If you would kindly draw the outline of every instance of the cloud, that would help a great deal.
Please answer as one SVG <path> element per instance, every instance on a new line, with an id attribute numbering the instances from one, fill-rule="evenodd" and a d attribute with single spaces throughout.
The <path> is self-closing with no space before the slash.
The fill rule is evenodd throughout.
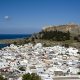
<path id="1" fill-rule="evenodd" d="M 9 16 L 4 16 L 4 19 L 7 20 L 9 19 Z"/>

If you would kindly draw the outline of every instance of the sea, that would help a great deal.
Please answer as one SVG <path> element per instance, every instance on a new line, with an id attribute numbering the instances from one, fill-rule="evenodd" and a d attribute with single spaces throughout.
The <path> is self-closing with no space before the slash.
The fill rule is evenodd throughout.
<path id="1" fill-rule="evenodd" d="M 13 39 L 24 38 L 31 37 L 31 34 L 0 34 L 0 40 L 9 39 Z M 0 49 L 4 47 L 11 45 L 9 44 L 0 43 Z"/>

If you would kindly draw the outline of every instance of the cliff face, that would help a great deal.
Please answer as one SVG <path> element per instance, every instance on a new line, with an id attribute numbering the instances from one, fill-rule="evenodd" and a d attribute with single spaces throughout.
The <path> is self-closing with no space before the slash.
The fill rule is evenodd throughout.
<path id="1" fill-rule="evenodd" d="M 52 26 L 44 28 L 43 31 L 56 31 L 54 30 L 60 31 L 64 31 L 65 32 L 66 31 L 70 31 L 72 33 L 77 33 L 75 34 L 80 33 L 80 26 L 75 24 L 68 24 L 66 25 L 62 25 L 56 26 Z"/>

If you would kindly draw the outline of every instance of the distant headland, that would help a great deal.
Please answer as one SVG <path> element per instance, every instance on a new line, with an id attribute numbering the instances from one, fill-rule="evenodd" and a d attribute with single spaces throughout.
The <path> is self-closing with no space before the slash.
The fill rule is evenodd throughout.
<path id="1" fill-rule="evenodd" d="M 7 39 L 0 40 L 0 43 L 5 43 L 9 44 L 7 43 L 12 44 L 10 43 L 17 44 L 23 44 L 31 42 L 34 43 L 40 42 L 46 45 L 47 46 L 53 46 L 55 44 L 62 44 L 60 45 L 64 44 L 68 44 L 72 46 L 79 47 L 80 47 L 79 42 L 80 44 L 80 25 L 72 23 L 68 24 L 58 25 L 57 26 L 55 25 L 43 27 L 41 31 L 37 33 L 33 33 L 32 35 L 20 35 L 21 36 L 25 36 L 21 38 Z M 19 36 L 19 35 L 15 35 L 18 36 Z"/>

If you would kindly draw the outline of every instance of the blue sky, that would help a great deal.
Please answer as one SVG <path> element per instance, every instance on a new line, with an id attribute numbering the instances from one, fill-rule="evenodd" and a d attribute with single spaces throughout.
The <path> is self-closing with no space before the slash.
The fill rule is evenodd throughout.
<path id="1" fill-rule="evenodd" d="M 40 31 L 42 28 L 43 27 L 50 25 L 54 25 L 65 24 L 72 22 L 79 24 L 80 24 L 80 0 L 0 0 L 0 34 L 19 34 L 32 33 Z M 7 19 L 6 17 L 7 15 Z"/>

